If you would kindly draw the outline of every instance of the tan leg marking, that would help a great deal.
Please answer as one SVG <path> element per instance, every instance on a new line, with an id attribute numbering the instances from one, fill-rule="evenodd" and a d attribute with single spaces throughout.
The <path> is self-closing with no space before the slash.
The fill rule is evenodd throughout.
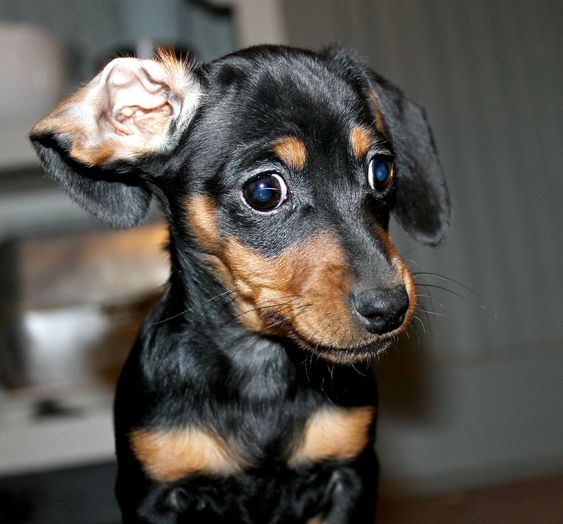
<path id="1" fill-rule="evenodd" d="M 239 456 L 224 442 L 214 435 L 194 428 L 167 430 L 148 430 L 142 429 L 133 431 L 129 436 L 130 443 L 134 454 L 148 475 L 155 480 L 161 482 L 173 482 L 192 474 L 227 475 L 237 473 L 246 467 L 245 460 Z"/>
<path id="2" fill-rule="evenodd" d="M 375 410 L 371 405 L 362 407 L 345 409 L 333 407 L 321 409 L 310 416 L 306 423 L 302 438 L 293 452 L 288 462 L 291 467 L 296 467 L 304 464 L 313 463 L 325 460 L 342 459 L 353 459 L 363 451 L 369 442 L 369 429 L 373 419 Z"/>
<path id="3" fill-rule="evenodd" d="M 307 155 L 307 151 L 305 145 L 299 138 L 289 136 L 281 139 L 274 144 L 273 150 L 277 157 L 288 166 L 294 169 L 302 169 L 306 163 Z"/>

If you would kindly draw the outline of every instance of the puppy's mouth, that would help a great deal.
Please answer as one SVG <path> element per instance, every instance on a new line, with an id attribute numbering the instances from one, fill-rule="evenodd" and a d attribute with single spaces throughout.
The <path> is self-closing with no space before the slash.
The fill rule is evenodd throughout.
<path id="1" fill-rule="evenodd" d="M 334 338 L 334 333 L 326 333 L 322 330 L 309 328 L 305 330 L 303 325 L 298 325 L 282 315 L 275 314 L 269 318 L 275 317 L 276 332 L 271 334 L 288 338 L 303 350 L 310 352 L 327 361 L 340 364 L 352 364 L 362 362 L 367 362 L 377 357 L 392 346 L 396 341 L 401 330 L 385 335 L 374 335 L 366 332 L 360 328 L 354 329 L 353 334 L 349 331 L 346 340 L 340 340 L 337 344 Z"/>
<path id="2" fill-rule="evenodd" d="M 394 340 L 390 338 L 385 338 L 379 339 L 367 344 L 348 348 L 338 348 L 327 346 L 320 344 L 312 344 L 303 337 L 296 333 L 291 333 L 289 336 L 297 345 L 303 349 L 311 352 L 323 359 L 333 363 L 342 364 L 351 364 L 363 362 L 369 362 L 390 348 L 393 344 Z"/>

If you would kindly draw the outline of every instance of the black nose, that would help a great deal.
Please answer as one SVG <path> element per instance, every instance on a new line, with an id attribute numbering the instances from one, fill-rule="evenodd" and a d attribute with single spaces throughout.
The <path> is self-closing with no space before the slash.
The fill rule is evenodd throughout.
<path id="1" fill-rule="evenodd" d="M 352 308 L 357 314 L 360 320 L 367 330 L 372 333 L 381 335 L 390 332 L 399 327 L 404 322 L 409 305 L 409 300 L 407 292 L 404 286 L 398 286 L 391 289 L 370 288 L 359 290 L 353 293 L 351 297 Z"/>

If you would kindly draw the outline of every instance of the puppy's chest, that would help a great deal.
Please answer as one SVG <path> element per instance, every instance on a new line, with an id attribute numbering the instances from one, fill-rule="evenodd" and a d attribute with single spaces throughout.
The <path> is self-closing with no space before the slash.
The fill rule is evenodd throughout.
<path id="1" fill-rule="evenodd" d="M 372 406 L 350 407 L 340 407 L 329 404 L 316 405 L 304 412 L 302 405 L 285 402 L 277 405 L 255 406 L 237 405 L 224 414 L 220 432 L 214 427 L 188 423 L 170 428 L 139 429 L 130 433 L 129 440 L 133 453 L 147 475 L 154 481 L 168 483 L 197 477 L 233 477 L 251 472 L 283 469 L 289 471 L 297 472 L 334 461 L 353 461 L 370 444 L 374 411 Z"/>
<path id="2" fill-rule="evenodd" d="M 147 475 L 157 482 L 172 482 L 195 477 L 231 477 L 260 470 L 284 469 L 299 471 L 310 466 L 337 460 L 352 460 L 362 452 L 370 441 L 374 410 L 372 406 L 345 407 L 337 405 L 300 378 L 283 353 L 256 345 L 237 359 L 222 377 L 222 382 L 214 383 L 206 393 L 196 391 L 174 404 L 184 407 L 176 414 L 174 423 L 134 429 L 128 436 L 131 449 Z"/>

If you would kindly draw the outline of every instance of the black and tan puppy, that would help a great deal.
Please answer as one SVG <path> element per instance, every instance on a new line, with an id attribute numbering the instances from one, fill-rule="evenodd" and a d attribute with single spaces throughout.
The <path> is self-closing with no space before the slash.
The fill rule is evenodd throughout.
<path id="1" fill-rule="evenodd" d="M 169 222 L 171 274 L 165 297 L 146 321 L 119 380 L 115 405 L 115 430 L 119 468 L 117 494 L 125 523 L 316 523 L 333 524 L 373 522 L 377 472 L 374 448 L 375 387 L 367 361 L 390 346 L 411 319 L 416 302 L 414 280 L 387 233 L 391 212 L 413 237 L 431 245 L 440 242 L 449 227 L 449 198 L 423 111 L 346 51 L 331 49 L 318 54 L 284 47 L 263 46 L 244 50 L 204 65 L 164 55 L 155 60 L 115 59 L 94 79 L 54 109 L 33 130 L 31 138 L 47 172 L 82 206 L 114 227 L 133 227 L 144 219 L 154 195 Z"/>

